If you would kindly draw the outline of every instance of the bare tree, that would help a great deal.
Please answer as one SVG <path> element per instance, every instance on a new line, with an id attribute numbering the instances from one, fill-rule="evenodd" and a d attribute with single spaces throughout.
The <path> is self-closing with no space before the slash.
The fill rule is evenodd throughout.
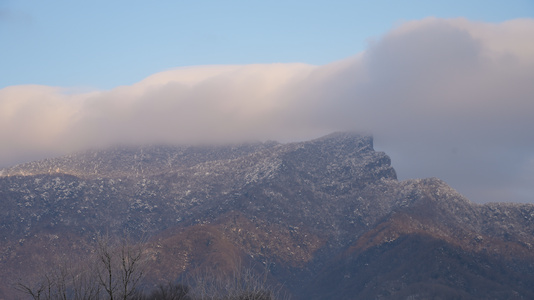
<path id="1" fill-rule="evenodd" d="M 108 236 L 98 236 L 94 251 L 88 257 L 76 259 L 70 259 L 64 256 L 59 259 L 61 263 L 40 273 L 39 278 L 28 283 L 21 280 L 16 284 L 15 288 L 35 300 L 98 300 L 102 299 L 117 300 L 125 300 L 130 298 L 135 292 L 139 285 L 144 273 L 145 261 L 143 247 L 138 243 L 133 243 L 128 239 L 122 239 L 118 243 Z"/>
<path id="2" fill-rule="evenodd" d="M 108 236 L 100 236 L 97 241 L 97 256 L 99 268 L 97 272 L 98 282 L 107 294 L 110 300 L 125 300 L 133 295 L 144 274 L 144 266 L 143 247 L 139 244 L 134 244 L 128 239 L 121 240 L 119 244 L 113 244 L 112 239 Z"/>
<path id="3" fill-rule="evenodd" d="M 173 283 L 161 285 L 156 289 L 146 294 L 139 288 L 144 272 L 146 261 L 144 248 L 138 243 L 132 243 L 128 238 L 117 241 L 106 235 L 98 237 L 94 249 L 89 256 L 84 259 L 69 259 L 65 256 L 61 257 L 61 262 L 51 269 L 49 268 L 37 279 L 28 284 L 20 282 L 16 288 L 35 300 L 154 300 L 262 300 L 290 299 L 281 292 L 281 286 L 270 284 L 268 280 L 269 268 L 267 263 L 263 272 L 258 268 L 243 268 L 241 263 L 237 262 L 234 270 L 224 272 L 216 267 L 191 274 L 185 281 L 189 284 Z"/>
<path id="4" fill-rule="evenodd" d="M 204 300 L 263 300 L 290 299 L 289 295 L 285 295 L 282 291 L 282 286 L 268 283 L 268 276 L 269 272 L 268 263 L 263 271 L 252 267 L 244 268 L 239 262 L 233 271 L 227 273 L 210 270 L 205 270 L 190 276 L 187 280 L 192 287 L 193 299 Z"/>
<path id="5" fill-rule="evenodd" d="M 52 288 L 52 284 L 49 277 L 45 276 L 43 279 L 36 283 L 30 284 L 20 282 L 15 285 L 15 289 L 16 289 L 30 296 L 35 300 L 39 300 L 43 299 L 46 300 L 50 299 L 50 292 Z"/>
<path id="6" fill-rule="evenodd" d="M 71 276 L 70 281 L 72 289 L 71 293 L 72 299 L 77 300 L 95 300 L 104 299 L 101 296 L 102 292 L 102 288 L 96 279 L 96 266 L 92 263 L 96 261 L 94 256 L 80 264 L 77 272 L 73 272 L 69 275 Z"/>

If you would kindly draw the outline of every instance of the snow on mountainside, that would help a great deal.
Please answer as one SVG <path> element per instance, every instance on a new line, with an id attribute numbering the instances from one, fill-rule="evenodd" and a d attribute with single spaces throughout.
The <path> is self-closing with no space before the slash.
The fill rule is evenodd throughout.
<path id="1" fill-rule="evenodd" d="M 51 262 L 58 252 L 78 253 L 92 242 L 97 233 L 106 232 L 115 236 L 150 237 L 155 269 L 146 277 L 157 282 L 171 280 L 207 261 L 223 265 L 224 256 L 210 256 L 205 253 L 232 253 L 254 263 L 272 262 L 271 276 L 286 285 L 296 298 L 343 299 L 424 295 L 436 285 L 442 286 L 446 295 L 455 296 L 455 290 L 476 299 L 501 295 L 534 295 L 534 289 L 522 281 L 509 280 L 503 291 L 483 288 L 503 278 L 492 277 L 492 272 L 504 272 L 508 278 L 524 277 L 528 281 L 534 275 L 534 205 L 497 203 L 482 205 L 472 203 L 442 181 L 436 178 L 399 181 L 387 155 L 373 150 L 372 138 L 352 133 L 335 133 L 312 141 L 284 144 L 273 142 L 226 146 L 160 146 L 126 147 L 90 151 L 6 168 L 0 174 L 0 276 L 6 283 L 11 274 L 31 272 L 31 261 Z M 402 256 L 409 252 L 407 246 L 426 259 L 446 262 L 449 266 L 435 265 L 436 270 L 419 270 L 430 278 L 415 277 L 409 266 L 399 262 L 418 263 Z M 398 268 L 393 270 L 382 264 L 374 264 L 379 269 L 367 270 L 368 259 L 389 261 Z M 219 243 L 200 243 L 204 250 L 192 249 L 188 245 L 207 236 Z M 0 298 L 12 292 L 8 285 L 0 286 Z M 173 255 L 173 249 L 180 249 L 186 260 Z M 363 269 L 377 277 L 363 279 Z M 447 251 L 435 252 L 432 247 L 438 245 Z M 382 282 L 389 282 L 387 287 L 381 287 Z"/>

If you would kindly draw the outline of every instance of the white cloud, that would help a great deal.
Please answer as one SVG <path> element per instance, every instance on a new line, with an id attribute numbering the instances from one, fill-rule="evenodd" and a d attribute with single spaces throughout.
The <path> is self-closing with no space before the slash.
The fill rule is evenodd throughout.
<path id="1" fill-rule="evenodd" d="M 477 23 L 462 19 L 445 20 L 430 18 L 404 24 L 371 43 L 366 51 L 350 58 L 323 66 L 287 64 L 229 66 L 205 66 L 176 69 L 155 74 L 132 86 L 122 86 L 109 91 L 86 93 L 72 93 L 60 88 L 37 86 L 15 86 L 0 90 L 0 140 L 7 141 L 0 146 L 1 165 L 92 146 L 102 146 L 114 143 L 172 143 L 237 141 L 244 139 L 273 139 L 285 141 L 315 137 L 336 130 L 356 130 L 374 133 L 376 146 L 390 154 L 401 178 L 435 176 L 443 178 L 456 188 L 478 201 L 516 200 L 529 201 L 524 195 L 534 191 L 524 180 L 525 168 L 531 168 L 534 145 L 534 38 L 534 20 L 524 19 L 495 24 Z"/>

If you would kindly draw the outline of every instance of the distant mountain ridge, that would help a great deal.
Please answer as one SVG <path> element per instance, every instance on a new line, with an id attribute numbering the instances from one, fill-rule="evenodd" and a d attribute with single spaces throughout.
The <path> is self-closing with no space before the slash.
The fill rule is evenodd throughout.
<path id="1" fill-rule="evenodd" d="M 429 299 L 437 295 L 443 298 L 459 297 L 463 299 L 526 299 L 534 297 L 534 205 L 502 203 L 480 205 L 472 203 L 438 178 L 398 181 L 387 154 L 374 151 L 372 137 L 351 133 L 335 133 L 312 141 L 284 144 L 274 142 L 221 146 L 164 146 L 120 147 L 86 152 L 14 166 L 0 171 L 0 278 L 7 283 L 11 275 L 32 272 L 28 262 L 41 261 L 45 264 L 61 253 L 81 253 L 98 232 L 108 232 L 115 236 L 152 237 L 147 244 L 155 260 L 148 278 L 154 282 L 173 279 L 202 265 L 214 264 L 230 268 L 237 257 L 252 264 L 263 265 L 269 263 L 271 279 L 283 283 L 296 299 Z M 9 285 L 0 286 L 0 298 L 12 295 Z"/>
<path id="2" fill-rule="evenodd" d="M 275 146 L 275 142 L 270 143 L 254 143 L 235 146 L 204 147 L 196 146 L 142 146 L 138 147 L 128 146 L 121 146 L 100 150 L 90 150 L 60 157 L 20 164 L 0 171 L 0 176 L 55 174 L 67 174 L 76 176 L 92 178 L 101 177 L 124 177 L 148 175 L 165 172 L 177 167 L 181 168 L 207 161 L 235 158 L 258 150 L 265 147 Z"/>

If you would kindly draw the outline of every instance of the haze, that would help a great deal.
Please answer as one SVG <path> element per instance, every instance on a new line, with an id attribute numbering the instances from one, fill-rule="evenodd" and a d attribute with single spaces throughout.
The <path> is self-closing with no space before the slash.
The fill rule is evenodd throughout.
<path id="1" fill-rule="evenodd" d="M 285 142 L 314 138 L 335 131 L 355 131 L 375 135 L 375 148 L 390 155 L 400 179 L 431 177 L 439 177 L 475 202 L 509 201 L 534 203 L 534 53 L 534 19 L 523 18 L 497 22 L 474 21 L 464 18 L 427 18 L 402 22 L 368 42 L 365 48 L 348 57 L 317 65 L 298 63 L 229 64 L 180 67 L 157 72 L 138 82 L 109 89 L 92 89 L 45 85 L 9 85 L 0 90 L 0 167 L 93 147 L 102 147 L 117 143 L 164 143 L 168 144 L 238 142 L 246 140 L 274 140 Z"/>

